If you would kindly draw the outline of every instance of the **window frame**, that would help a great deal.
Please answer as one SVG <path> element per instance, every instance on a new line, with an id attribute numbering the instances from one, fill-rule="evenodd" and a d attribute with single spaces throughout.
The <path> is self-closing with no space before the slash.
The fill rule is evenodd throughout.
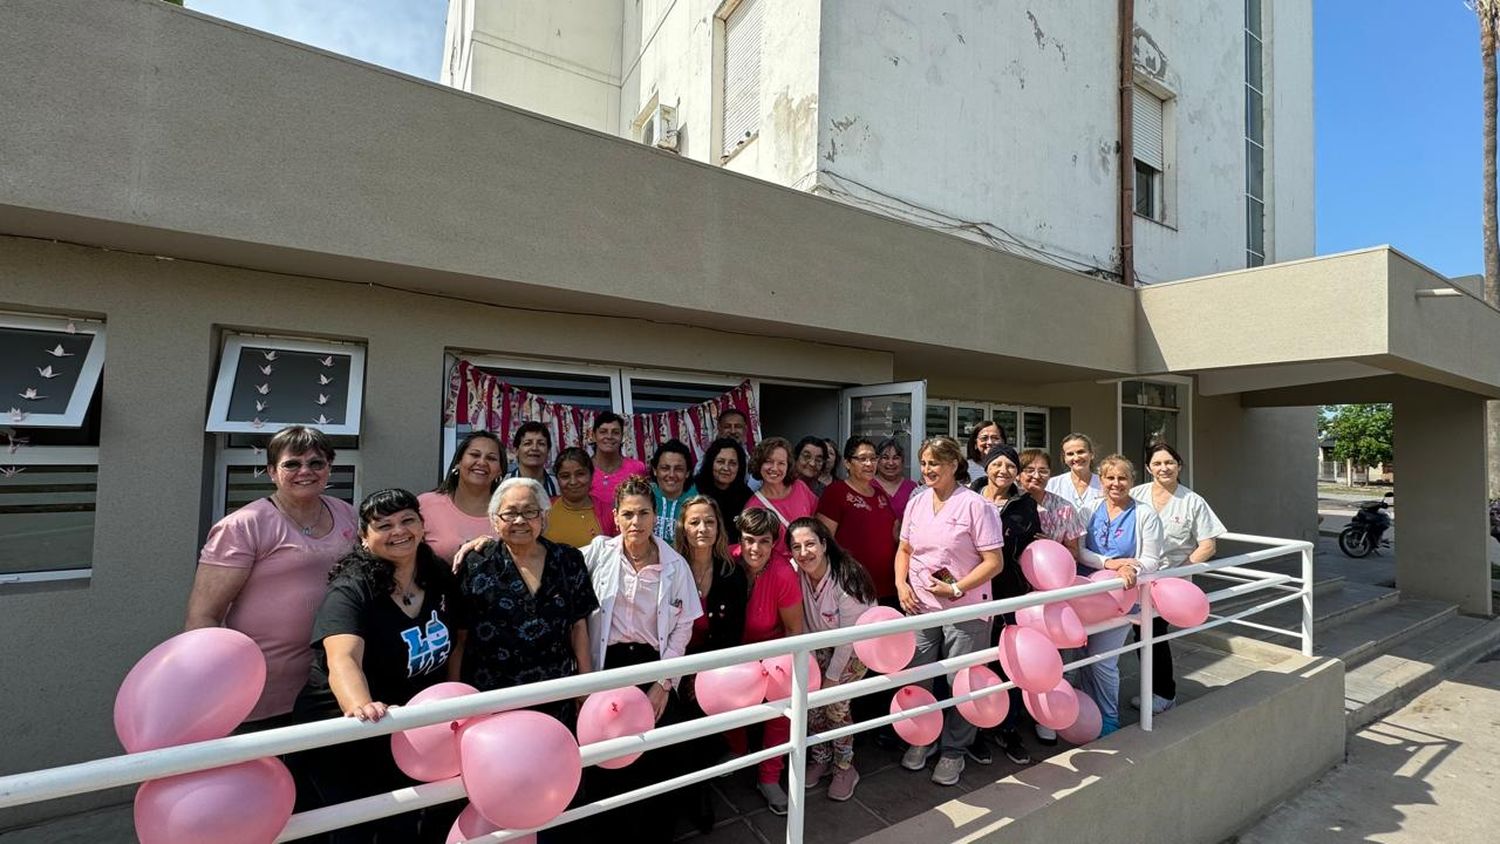
<path id="1" fill-rule="evenodd" d="M 65 335 L 84 333 L 92 334 L 94 338 L 84 358 L 66 408 L 62 413 L 25 413 L 24 418 L 16 419 L 10 416 L 7 408 L 14 408 L 24 412 L 24 408 L 11 403 L 16 399 L 7 400 L 7 404 L 0 407 L 0 424 L 29 428 L 80 428 L 85 423 L 105 362 L 107 342 L 107 332 L 104 321 L 43 315 L 0 312 L 0 328 L 43 331 Z"/>
<path id="2" fill-rule="evenodd" d="M 717 140 L 720 165 L 726 164 L 758 138 L 761 126 L 760 101 L 762 97 L 760 75 L 764 58 L 764 38 L 765 10 L 759 5 L 764 0 L 723 0 L 715 14 L 715 52 L 711 85 L 716 106 L 713 110 L 713 135 Z M 756 115 L 743 136 L 731 140 L 728 135 L 729 99 L 727 87 L 729 74 L 729 31 L 731 18 L 745 9 L 748 4 L 755 4 L 755 13 L 761 16 L 756 28 L 761 37 L 757 49 L 755 89 Z"/>
<path id="3" fill-rule="evenodd" d="M 213 522 L 217 522 L 226 516 L 227 498 L 227 478 L 229 467 L 266 467 L 266 456 L 263 449 L 232 447 L 228 446 L 228 434 L 218 434 L 215 438 L 214 470 L 212 492 L 213 497 L 211 514 Z M 353 496 L 356 509 L 363 497 L 362 484 L 364 472 L 359 448 L 336 449 L 334 465 L 352 467 L 354 471 Z M 267 432 L 262 430 L 253 433 L 262 434 Z"/>
<path id="4" fill-rule="evenodd" d="M 1178 427 L 1182 435 L 1182 444 L 1175 446 L 1183 456 L 1185 463 L 1182 469 L 1180 481 L 1191 488 L 1194 464 L 1193 405 L 1195 391 L 1195 380 L 1189 376 L 1161 374 L 1137 376 L 1116 380 L 1116 447 L 1125 454 L 1125 445 L 1123 441 L 1123 418 L 1125 409 L 1173 411 L 1173 408 L 1145 405 L 1124 401 L 1123 384 L 1127 381 L 1158 382 L 1178 387 L 1178 407 L 1174 409 L 1178 416 Z M 1149 483 L 1150 479 L 1144 467 L 1137 466 L 1137 483 Z M 1126 457 L 1133 461 L 1135 457 L 1127 452 Z"/>
<path id="5" fill-rule="evenodd" d="M 205 427 L 205 432 L 217 434 L 245 433 L 254 434 L 273 432 L 275 428 L 295 423 L 268 423 L 257 427 L 254 423 L 229 420 L 227 414 L 242 351 L 245 346 L 264 346 L 284 351 L 330 354 L 350 357 L 349 382 L 346 386 L 346 418 L 343 424 L 316 425 L 319 430 L 330 436 L 359 436 L 362 419 L 362 406 L 365 374 L 366 346 L 362 343 L 240 332 L 225 332 Z"/>
<path id="6" fill-rule="evenodd" d="M 929 406 L 945 406 L 948 410 L 948 427 L 942 431 L 927 431 L 928 436 L 942 434 L 962 441 L 966 437 L 958 433 L 958 408 L 983 409 L 983 419 L 995 420 L 999 411 L 1014 413 L 1016 418 L 1015 430 L 1011 432 L 1014 439 L 1024 441 L 1025 435 L 1024 422 L 1026 413 L 1041 414 L 1046 421 L 1046 443 L 1036 446 L 1014 442 L 1009 443 L 1019 450 L 1033 447 L 1047 449 L 1051 449 L 1051 409 L 1045 406 L 1000 402 L 991 402 L 962 399 L 938 398 L 928 398 L 925 404 Z"/>

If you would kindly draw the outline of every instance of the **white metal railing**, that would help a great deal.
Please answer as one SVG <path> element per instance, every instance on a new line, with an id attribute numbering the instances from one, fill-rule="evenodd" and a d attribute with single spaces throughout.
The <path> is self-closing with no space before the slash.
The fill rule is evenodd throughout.
<path id="1" fill-rule="evenodd" d="M 393 709 L 378 724 L 338 718 L 114 757 L 0 778 L 0 809 L 133 784 L 153 779 L 382 735 L 437 723 L 545 703 L 791 653 L 793 672 L 790 700 L 756 705 L 582 746 L 584 766 L 782 717 L 792 721 L 789 741 L 706 768 L 567 810 L 543 828 L 577 820 L 789 753 L 787 842 L 801 843 L 805 812 L 806 747 L 1014 688 L 1010 681 L 974 692 L 812 735 L 806 733 L 807 710 L 863 695 L 893 691 L 905 685 L 997 659 L 997 647 L 814 691 L 808 691 L 808 652 L 859 640 L 1014 612 L 1021 608 L 1112 591 L 1116 585 L 1105 581 L 894 620 L 798 636 Z M 1134 650 L 1140 651 L 1140 728 L 1152 730 L 1152 644 L 1228 623 L 1299 639 L 1302 654 L 1313 655 L 1313 546 L 1309 542 L 1230 533 L 1219 539 L 1268 546 L 1242 554 L 1142 575 L 1139 580 L 1210 573 L 1238 584 L 1209 594 L 1211 603 L 1266 590 L 1278 596 L 1163 636 L 1153 636 L 1151 621 L 1154 614 L 1149 590 L 1140 590 L 1140 612 L 1085 627 L 1089 634 L 1138 622 L 1141 641 L 1065 664 L 1070 670 Z M 295 814 L 276 841 L 288 841 L 394 814 L 460 799 L 466 795 L 460 776 Z M 1284 629 L 1242 620 L 1248 616 L 1294 600 L 1302 603 L 1301 629 Z M 1301 556 L 1301 577 L 1249 569 L 1247 565 L 1295 553 Z M 507 841 L 529 830 L 506 830 L 471 839 L 477 842 Z"/>

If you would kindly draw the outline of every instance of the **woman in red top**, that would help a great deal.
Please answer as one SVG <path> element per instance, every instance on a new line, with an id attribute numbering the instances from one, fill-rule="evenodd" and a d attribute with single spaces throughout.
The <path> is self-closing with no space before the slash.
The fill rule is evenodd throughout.
<path id="1" fill-rule="evenodd" d="M 892 509 L 889 495 L 874 482 L 878 455 L 876 446 L 870 439 L 860 436 L 851 436 L 842 451 L 848 470 L 848 480 L 836 480 L 823 492 L 816 515 L 833 535 L 837 545 L 861 562 L 874 582 L 877 598 L 891 606 L 897 606 L 894 573 L 894 560 L 897 547 L 898 516 Z"/>
<path id="2" fill-rule="evenodd" d="M 774 515 L 763 508 L 749 508 L 736 519 L 741 535 L 739 561 L 750 583 L 750 593 L 746 609 L 743 643 L 748 644 L 802 634 L 805 629 L 801 584 L 796 570 L 790 563 L 773 559 L 772 549 L 782 528 Z M 785 762 L 784 757 L 778 756 L 760 763 L 758 788 L 773 814 L 787 814 L 787 796 L 779 783 Z M 790 734 L 790 723 L 784 717 L 764 723 L 764 748 L 787 742 Z M 732 747 L 742 755 L 746 739 L 741 734 L 728 736 Z"/>

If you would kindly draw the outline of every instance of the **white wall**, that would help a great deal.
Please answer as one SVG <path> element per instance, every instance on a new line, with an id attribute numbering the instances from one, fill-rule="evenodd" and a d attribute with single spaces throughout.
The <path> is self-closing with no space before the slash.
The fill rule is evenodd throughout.
<path id="1" fill-rule="evenodd" d="M 1302 0 L 1265 0 L 1266 53 L 1272 110 L 1268 127 L 1270 138 L 1267 188 L 1272 205 L 1267 224 L 1267 246 L 1272 261 L 1287 261 L 1315 255 L 1314 164 L 1315 131 L 1312 90 L 1314 69 L 1312 4 Z"/>

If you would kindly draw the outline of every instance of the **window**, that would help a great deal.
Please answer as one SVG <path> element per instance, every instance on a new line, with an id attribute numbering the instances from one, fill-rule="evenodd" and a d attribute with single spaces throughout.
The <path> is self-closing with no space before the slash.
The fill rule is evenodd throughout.
<path id="1" fill-rule="evenodd" d="M 229 333 L 225 339 L 205 430 L 216 434 L 212 517 L 215 521 L 275 489 L 266 476 L 266 445 L 278 429 L 295 424 L 314 426 L 330 437 L 336 453 L 326 494 L 357 505 L 361 496 L 359 466 L 359 436 L 362 414 L 365 348 L 357 343 Z"/>
<path id="2" fill-rule="evenodd" d="M 1266 261 L 1267 251 L 1265 237 L 1265 167 L 1266 163 L 1264 59 L 1262 35 L 1262 12 L 1260 0 L 1245 0 L 1245 56 L 1246 216 L 1246 262 L 1249 267 L 1262 266 Z"/>
<path id="3" fill-rule="evenodd" d="M 954 437 L 964 443 L 975 426 L 982 420 L 994 420 L 1001 427 L 1007 442 L 1019 449 L 1049 447 L 1049 410 L 1041 407 L 936 399 L 926 403 L 926 431 L 929 436 L 942 434 Z"/>
<path id="4" fill-rule="evenodd" d="M 364 373 L 364 347 L 354 344 L 233 334 L 226 337 L 206 428 L 211 433 L 267 433 L 292 424 L 314 425 L 328 435 L 359 435 Z"/>
<path id="5" fill-rule="evenodd" d="M 740 379 L 717 379 L 695 376 L 693 381 L 678 380 L 666 378 L 648 378 L 623 372 L 625 386 L 624 393 L 628 398 L 625 413 L 651 413 L 696 405 L 714 398 L 740 383 Z"/>
<path id="6" fill-rule="evenodd" d="M 761 31 L 761 0 L 739 0 L 723 16 L 723 53 L 721 107 L 722 142 L 721 157 L 726 159 L 758 133 L 761 109 L 760 98 Z"/>
<path id="7" fill-rule="evenodd" d="M 1136 464 L 1137 473 L 1144 480 L 1147 447 L 1158 441 L 1165 441 L 1182 453 L 1188 465 L 1184 467 L 1183 480 L 1189 483 L 1191 463 L 1191 440 L 1188 413 L 1192 384 L 1189 379 L 1164 376 L 1148 380 L 1126 380 L 1119 384 L 1119 434 L 1122 453 Z"/>
<path id="8" fill-rule="evenodd" d="M 1165 117 L 1165 101 L 1160 97 L 1138 85 L 1133 88 L 1132 119 L 1134 167 L 1135 171 L 1135 213 L 1159 222 L 1165 220 L 1162 177 L 1166 168 Z"/>
<path id="9" fill-rule="evenodd" d="M 926 416 L 925 429 L 928 436 L 944 435 L 952 436 L 952 425 L 953 409 L 951 403 L 945 402 L 928 402 L 926 406 Z"/>
<path id="10" fill-rule="evenodd" d="M 1046 411 L 1036 410 L 1038 411 L 1027 410 L 1022 413 L 1023 422 L 1021 448 L 1049 448 L 1049 415 Z"/>
<path id="11" fill-rule="evenodd" d="M 0 387 L 9 397 L 0 424 L 0 555 L 0 584 L 69 580 L 90 577 L 92 567 L 100 418 L 100 383 L 105 354 L 105 328 L 101 322 L 45 316 L 0 314 Z"/>

